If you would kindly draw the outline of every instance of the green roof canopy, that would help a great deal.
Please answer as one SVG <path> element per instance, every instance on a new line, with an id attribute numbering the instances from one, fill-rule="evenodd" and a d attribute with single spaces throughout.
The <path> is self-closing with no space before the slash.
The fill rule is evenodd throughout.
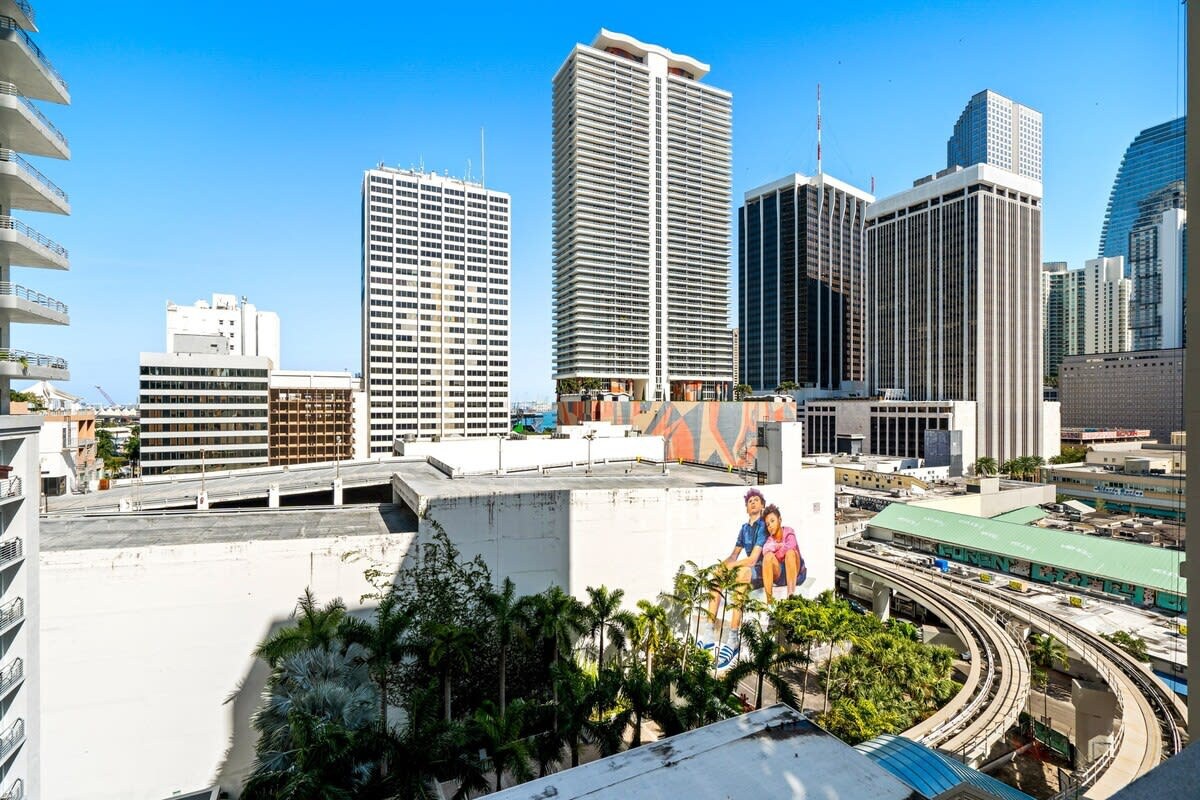
<path id="1" fill-rule="evenodd" d="M 1025 525 L 893 502 L 869 521 L 869 526 L 1000 556 L 1023 560 L 1186 597 L 1186 580 L 1180 576 L 1179 568 L 1184 556 L 1183 552 L 1124 541 Z"/>
<path id="2" fill-rule="evenodd" d="M 1043 510 L 1036 506 L 1028 506 L 994 516 L 993 520 L 1025 525 L 1043 518 L 1048 515 Z"/>

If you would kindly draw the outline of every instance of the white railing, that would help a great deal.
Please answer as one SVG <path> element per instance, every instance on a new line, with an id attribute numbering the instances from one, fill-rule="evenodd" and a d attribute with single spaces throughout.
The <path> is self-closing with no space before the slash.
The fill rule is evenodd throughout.
<path id="1" fill-rule="evenodd" d="M 4 733 L 0 734 L 0 758 L 2 758 L 16 748 L 25 739 L 25 727 L 23 718 L 18 718 Z"/>
<path id="2" fill-rule="evenodd" d="M 23 557 L 23 540 L 17 537 L 1 542 L 0 543 L 0 566 L 6 565 Z M 23 601 L 22 603 L 22 613 L 23 611 Z"/>
<path id="3" fill-rule="evenodd" d="M 14 163 L 32 178 L 53 194 L 59 197 L 64 201 L 68 200 L 67 194 L 24 158 L 11 149 L 0 148 L 0 162 L 7 162 Z"/>
<path id="4" fill-rule="evenodd" d="M 0 282 L 0 296 L 11 296 L 26 300 L 35 304 L 56 312 L 67 314 L 69 309 L 67 305 L 51 297 L 23 286 L 9 282 Z"/>
<path id="5" fill-rule="evenodd" d="M 25 108 L 47 128 L 52 135 L 66 145 L 67 141 L 65 135 L 55 127 L 51 121 L 27 98 L 17 90 L 16 86 L 10 82 L 0 81 L 0 93 L 17 97 Z"/>
<path id="6" fill-rule="evenodd" d="M 52 65 L 48 58 L 36 44 L 26 31 L 11 18 L 6 16 L 0 16 L 0 30 L 11 30 L 16 32 L 30 52 L 60 86 L 65 92 L 67 89 L 67 83 Z"/>
<path id="7" fill-rule="evenodd" d="M 0 349 L 0 362 L 5 361 L 19 363 L 24 369 L 31 366 L 67 370 L 68 366 L 66 360 L 59 357 L 19 350 L 7 349 Z"/>
<path id="8" fill-rule="evenodd" d="M 0 216 L 0 229 L 13 230 L 29 238 L 58 255 L 67 258 L 69 253 L 66 248 L 38 232 L 23 222 L 10 216 Z"/>
<path id="9" fill-rule="evenodd" d="M 0 629 L 5 628 L 24 617 L 24 601 L 22 597 L 17 597 L 11 602 L 0 608 Z"/>
<path id="10" fill-rule="evenodd" d="M 23 658 L 17 657 L 0 672 L 0 693 L 5 691 L 24 677 Z"/>
<path id="11" fill-rule="evenodd" d="M 19 778 L 0 796 L 0 800 L 22 800 L 25 796 L 23 788 L 23 780 Z"/>
<path id="12" fill-rule="evenodd" d="M 6 499 L 21 496 L 23 488 L 21 477 L 17 476 L 5 479 L 0 479 L 0 499 Z"/>

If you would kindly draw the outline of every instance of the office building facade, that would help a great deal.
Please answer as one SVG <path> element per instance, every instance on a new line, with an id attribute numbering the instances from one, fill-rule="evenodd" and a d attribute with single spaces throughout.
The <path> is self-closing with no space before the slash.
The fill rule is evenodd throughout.
<path id="1" fill-rule="evenodd" d="M 1173 183 L 1185 180 L 1185 143 L 1186 115 L 1141 131 L 1126 150 L 1116 175 L 1107 206 L 1099 243 L 1099 255 L 1103 257 L 1125 256 L 1127 269 L 1132 267 L 1129 249 L 1129 234 L 1141 211 L 1141 203 L 1151 194 Z"/>
<path id="2" fill-rule="evenodd" d="M 923 459 L 929 458 L 930 432 L 957 433 L 955 455 L 960 456 L 963 464 L 970 465 L 975 461 L 976 405 L 973 401 L 916 401 L 890 400 L 876 398 L 843 398 L 810 400 L 804 404 L 800 413 L 805 425 L 805 454 L 817 454 L 846 452 L 838 446 L 839 438 L 853 437 L 861 441 L 861 452 L 873 455 Z"/>
<path id="3" fill-rule="evenodd" d="M 1141 350 L 1171 349 L 1185 347 L 1186 247 L 1187 242 L 1186 193 L 1180 180 L 1149 194 L 1140 204 L 1141 210 L 1130 231 L 1129 238 L 1130 272 L 1133 278 L 1132 323 L 1133 330 L 1132 349 Z"/>
<path id="4" fill-rule="evenodd" d="M 1064 427 L 1080 428 L 1148 429 L 1152 438 L 1163 443 L 1170 442 L 1172 433 L 1184 430 L 1183 405 L 1183 384 L 1184 350 L 1180 349 L 1071 356 L 1064 358 L 1059 375 L 1059 392 Z"/>
<path id="5" fill-rule="evenodd" d="M 966 167 L 981 163 L 999 167 L 1036 181 L 1042 181 L 1042 117 L 1041 113 L 990 90 L 985 90 L 973 96 L 961 114 L 947 143 L 947 168 Z"/>
<path id="6" fill-rule="evenodd" d="M 280 324 L 278 315 L 274 312 L 260 311 L 243 296 L 240 303 L 234 294 L 213 294 L 211 302 L 200 300 L 190 306 L 181 306 L 168 301 L 166 313 L 166 353 L 179 352 L 190 349 L 183 340 L 192 336 L 220 337 L 226 339 L 229 354 L 241 356 L 260 356 L 269 358 L 276 369 L 280 366 Z"/>
<path id="7" fill-rule="evenodd" d="M 504 435 L 509 429 L 510 196 L 480 184 L 435 174 L 380 166 L 365 172 L 362 187 L 363 270 L 362 291 L 363 374 L 369 398 L 370 455 L 391 455 L 396 440 Z"/>
<path id="8" fill-rule="evenodd" d="M 865 220 L 872 195 L 822 173 L 812 177 L 796 174 L 747 192 L 738 216 L 739 331 L 742 339 L 740 377 L 757 392 L 772 391 L 781 383 L 791 380 L 803 388 L 838 390 L 848 383 L 865 381 Z"/>
<path id="9" fill-rule="evenodd" d="M 367 457 L 366 400 L 361 379 L 344 372 L 322 372 L 273 370 L 269 377 L 269 464 L 274 465 L 287 465 L 348 460 Z"/>
<path id="10" fill-rule="evenodd" d="M 976 404 L 976 445 L 978 454 L 1002 460 L 1043 453 L 1042 340 L 1040 307 L 1041 235 L 1041 183 L 995 166 L 980 164 L 964 169 L 948 170 L 918 181 L 913 188 L 870 205 L 867 218 L 867 300 L 868 382 L 870 390 L 897 389 L 908 400 L 973 400 Z"/>
<path id="11" fill-rule="evenodd" d="M 12 214 L 18 210 L 67 215 L 71 210 L 67 194 L 36 167 L 26 156 L 70 159 L 70 150 L 63 134 L 53 125 L 35 101 L 66 105 L 71 102 L 68 85 L 30 35 L 39 32 L 31 4 L 24 1 L 0 3 L 0 121 L 0 701 L 0 798 L 43 797 L 40 781 L 42 665 L 40 661 L 39 534 L 40 481 L 39 434 L 43 424 L 40 414 L 11 414 L 9 391 L 13 380 L 69 380 L 68 366 L 64 358 L 27 349 L 33 336 L 13 330 L 16 324 L 68 325 L 70 316 L 66 304 L 22 283 L 14 267 L 60 270 L 69 269 L 69 252 Z"/>
<path id="12" fill-rule="evenodd" d="M 602 29 L 592 45 L 576 45 L 553 79 L 553 138 L 554 378 L 559 381 L 596 380 L 637 400 L 724 399 L 731 396 L 729 309 L 732 191 L 731 94 L 702 82 L 710 68 L 696 59 Z"/>
<path id="13" fill-rule="evenodd" d="M 1069 270 L 1065 262 L 1045 263 L 1041 274 L 1044 366 L 1047 376 L 1057 376 L 1059 366 L 1065 356 L 1092 353 L 1105 353 L 1127 351 L 1133 348 L 1130 306 L 1134 282 L 1124 276 L 1124 265 L 1121 257 L 1088 260 L 1082 269 Z"/>

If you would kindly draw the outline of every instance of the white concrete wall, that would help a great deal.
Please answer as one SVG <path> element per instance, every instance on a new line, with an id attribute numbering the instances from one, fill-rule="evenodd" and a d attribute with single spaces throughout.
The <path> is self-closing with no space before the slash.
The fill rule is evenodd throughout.
<path id="1" fill-rule="evenodd" d="M 1054 502 L 1056 495 L 1055 486 L 1051 484 L 1028 483 L 1028 485 L 1016 488 L 1006 488 L 1002 491 L 990 494 L 981 494 L 971 493 L 950 497 L 910 501 L 911 505 L 983 517 L 991 517 L 1020 508 Z"/>
<path id="2" fill-rule="evenodd" d="M 498 437 L 449 440 L 438 442 L 400 442 L 403 456 L 432 456 L 465 474 L 493 472 L 498 469 L 511 470 L 531 469 L 540 465 L 551 466 L 588 463 L 589 448 L 593 464 L 603 463 L 606 459 L 619 460 L 633 460 L 639 457 L 646 460 L 661 461 L 664 452 L 663 438 L 658 436 L 640 436 L 625 438 L 597 438 L 590 442 L 583 439 L 564 439 L 534 438 L 522 440 L 502 439 Z"/>
<path id="3" fill-rule="evenodd" d="M 93 550 L 42 552 L 42 717 L 48 734 L 43 742 L 42 791 L 31 796 L 69 800 L 156 800 L 219 783 L 226 789 L 239 788 L 252 759 L 255 737 L 249 727 L 250 715 L 257 707 L 266 676 L 265 665 L 253 661 L 252 650 L 275 626 L 287 622 L 304 587 L 311 586 L 322 603 L 340 595 L 352 609 L 370 588 L 361 574 L 369 562 L 400 563 L 413 534 L 377 535 Z"/>
<path id="4" fill-rule="evenodd" d="M 522 593 L 538 592 L 555 583 L 577 596 L 586 597 L 586 587 L 603 585 L 624 589 L 629 607 L 639 599 L 652 599 L 670 587 L 677 568 L 688 559 L 707 566 L 729 555 L 745 518 L 743 496 L 748 486 L 719 486 L 686 488 L 582 489 L 430 499 L 426 516 L 440 522 L 466 556 L 482 555 L 496 576 L 511 575 Z M 795 529 L 810 574 L 799 593 L 808 598 L 833 587 L 833 510 L 834 470 L 820 467 L 798 470 L 787 484 L 758 486 L 769 501 L 780 505 L 785 524 Z M 427 519 L 421 522 L 423 536 L 432 531 Z"/>
<path id="5" fill-rule="evenodd" d="M 1040 456 L 1047 461 L 1061 453 L 1061 403 L 1056 401 L 1043 401 L 1043 419 L 1042 442 Z"/>

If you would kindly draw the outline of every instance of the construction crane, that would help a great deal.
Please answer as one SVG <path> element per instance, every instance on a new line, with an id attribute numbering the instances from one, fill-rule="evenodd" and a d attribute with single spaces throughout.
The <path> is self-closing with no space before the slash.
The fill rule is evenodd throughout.
<path id="1" fill-rule="evenodd" d="M 119 404 L 99 385 L 95 385 L 95 387 L 109 404 L 111 406 L 117 407 Z"/>

